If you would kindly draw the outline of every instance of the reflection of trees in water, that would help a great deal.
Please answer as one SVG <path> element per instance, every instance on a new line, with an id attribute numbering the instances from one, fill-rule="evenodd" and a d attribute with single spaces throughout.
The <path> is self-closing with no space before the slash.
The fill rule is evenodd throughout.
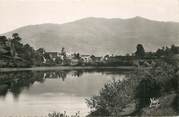
<path id="1" fill-rule="evenodd" d="M 4 84 L 0 85 L 0 96 L 5 96 L 7 94 L 8 90 L 8 85 Z"/>
<path id="2" fill-rule="evenodd" d="M 85 73 L 99 73 L 107 75 L 113 74 L 117 75 L 121 75 L 125 73 L 126 75 L 130 72 L 115 70 L 106 70 L 100 69 L 102 70 L 71 70 L 57 71 L 53 71 L 43 72 L 44 75 L 42 76 L 46 79 L 47 78 L 53 79 L 54 78 L 62 79 L 64 81 L 66 79 L 67 75 L 71 75 L 73 77 L 80 77 Z"/>
<path id="3" fill-rule="evenodd" d="M 70 75 L 74 77 L 79 77 L 83 75 L 84 71 L 80 70 L 74 71 L 75 70 L 71 71 L 66 71 L 68 70 L 64 71 L 54 71 L 44 72 L 44 78 L 55 78 L 62 79 L 64 82 L 67 77 L 67 75 Z"/>
<path id="4" fill-rule="evenodd" d="M 115 71 L 115 69 L 112 73 L 112 70 L 105 71 L 105 70 L 69 70 L 65 70 L 63 71 L 28 71 L 10 72 L 0 72 L 0 96 L 6 96 L 7 93 L 10 92 L 14 95 L 15 98 L 18 98 L 19 94 L 25 89 L 29 89 L 35 82 L 39 82 L 42 83 L 46 80 L 44 79 L 62 79 L 64 82 L 68 75 L 72 76 L 73 78 L 80 77 L 85 73 L 95 73 L 110 74 L 114 73 L 115 74 L 123 74 L 123 72 Z"/>
<path id="5" fill-rule="evenodd" d="M 43 75 L 44 73 L 43 78 L 45 79 L 49 78 L 52 79 L 62 79 L 64 81 L 67 76 L 68 72 L 69 71 L 50 71 L 48 72 L 44 72 Z"/>
<path id="6" fill-rule="evenodd" d="M 0 96 L 7 96 L 5 95 L 9 92 L 8 91 L 12 93 L 16 99 L 17 97 L 18 99 L 19 94 L 26 88 L 26 89 L 30 88 L 30 87 L 33 83 L 37 81 L 38 82 L 43 82 L 43 74 L 36 73 L 31 71 L 25 72 L 14 72 L 0 73 Z"/>

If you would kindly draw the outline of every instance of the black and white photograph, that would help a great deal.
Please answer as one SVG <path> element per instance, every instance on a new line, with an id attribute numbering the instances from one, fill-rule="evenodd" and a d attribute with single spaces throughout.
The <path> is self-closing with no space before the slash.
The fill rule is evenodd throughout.
<path id="1" fill-rule="evenodd" d="M 159 116 L 179 116 L 179 0 L 0 0 L 0 96 L 0 117 L 110 117 L 133 116 L 148 117 Z"/>

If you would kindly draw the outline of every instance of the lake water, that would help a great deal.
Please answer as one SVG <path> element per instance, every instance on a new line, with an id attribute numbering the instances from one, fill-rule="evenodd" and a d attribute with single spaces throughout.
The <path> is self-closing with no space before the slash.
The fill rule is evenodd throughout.
<path id="1" fill-rule="evenodd" d="M 90 109 L 87 105 L 85 99 L 98 94 L 100 90 L 104 87 L 104 84 L 110 82 L 112 79 L 121 80 L 121 81 L 126 79 L 126 72 L 122 71 L 115 71 L 111 70 L 107 71 L 95 71 L 93 70 L 89 71 L 80 70 L 76 71 L 47 71 L 39 72 L 41 71 L 12 72 L 0 73 L 0 115 L 3 116 L 47 116 L 49 112 L 53 112 L 54 111 L 63 113 L 65 111 L 70 115 L 80 111 L 80 115 L 83 116 L 87 115 L 90 111 Z"/>

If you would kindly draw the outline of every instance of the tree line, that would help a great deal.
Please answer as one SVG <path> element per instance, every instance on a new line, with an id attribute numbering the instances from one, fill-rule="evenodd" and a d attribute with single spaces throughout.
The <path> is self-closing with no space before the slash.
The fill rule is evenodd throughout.
<path id="1" fill-rule="evenodd" d="M 144 47 L 141 43 L 136 46 L 136 51 L 132 55 L 128 54 L 124 56 L 120 56 L 118 55 L 114 56 L 106 55 L 102 58 L 103 57 L 97 57 L 93 55 L 90 56 L 90 61 L 86 62 L 85 61 L 87 60 L 83 60 L 80 54 L 81 53 L 74 53 L 71 58 L 71 60 L 68 58 L 64 48 L 62 48 L 61 53 L 61 57 L 55 56 L 56 57 L 51 57 L 51 55 L 42 48 L 36 49 L 36 50 L 28 44 L 24 44 L 22 43 L 22 39 L 19 35 L 18 33 L 13 33 L 11 38 L 7 38 L 6 36 L 0 36 L 0 67 L 28 67 L 32 66 L 53 65 L 69 65 L 73 64 L 78 65 L 99 65 L 106 66 L 104 65 L 111 66 L 116 66 L 120 65 L 125 66 L 133 65 L 133 61 L 136 60 L 147 60 L 147 59 L 151 60 L 164 58 L 168 58 L 174 55 L 179 53 L 179 47 L 175 46 L 176 45 L 171 45 L 171 47 L 163 47 L 158 49 L 154 52 L 146 52 Z"/>
<path id="2" fill-rule="evenodd" d="M 22 40 L 18 33 L 13 33 L 11 38 L 7 38 L 6 36 L 0 36 L 0 55 L 1 59 L 0 63 L 1 67 L 25 67 L 35 65 L 41 64 L 43 61 L 43 57 L 42 55 L 44 51 L 43 47 L 36 50 L 28 44 L 24 44 L 21 42 Z"/>
<path id="3" fill-rule="evenodd" d="M 176 54 L 179 54 L 179 47 L 175 46 L 174 44 L 169 47 L 168 46 L 164 47 L 163 45 L 163 47 L 158 49 L 154 52 L 145 52 L 145 50 L 142 44 L 138 44 L 136 48 L 137 48 L 135 54 L 136 57 L 140 59 L 151 58 L 159 58 L 166 57 L 170 57 Z"/>

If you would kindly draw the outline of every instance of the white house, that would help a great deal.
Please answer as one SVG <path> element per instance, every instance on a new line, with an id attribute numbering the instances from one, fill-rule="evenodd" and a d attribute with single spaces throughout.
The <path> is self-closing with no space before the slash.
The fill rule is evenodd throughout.
<path id="1" fill-rule="evenodd" d="M 81 55 L 81 57 L 84 63 L 87 63 L 92 62 L 91 56 L 89 55 Z"/>

